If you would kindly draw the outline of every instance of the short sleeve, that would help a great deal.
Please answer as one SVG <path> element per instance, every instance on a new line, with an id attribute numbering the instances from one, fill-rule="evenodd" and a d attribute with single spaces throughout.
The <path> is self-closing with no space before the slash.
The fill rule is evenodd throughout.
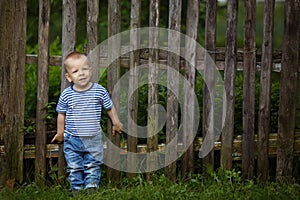
<path id="1" fill-rule="evenodd" d="M 65 101 L 64 95 L 62 94 L 61 94 L 57 104 L 56 111 L 59 113 L 66 113 L 67 109 L 67 105 Z"/>
<path id="2" fill-rule="evenodd" d="M 112 108 L 113 104 L 108 92 L 107 91 L 103 86 L 102 88 L 102 92 L 103 90 L 102 95 L 102 105 L 105 110 L 110 110 Z"/>

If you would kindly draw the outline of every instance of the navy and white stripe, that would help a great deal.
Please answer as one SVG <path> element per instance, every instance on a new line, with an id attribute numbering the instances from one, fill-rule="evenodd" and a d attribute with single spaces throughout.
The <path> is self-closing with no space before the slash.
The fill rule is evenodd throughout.
<path id="1" fill-rule="evenodd" d="M 106 110 L 111 109 L 113 104 L 106 89 L 102 86 L 94 82 L 90 89 L 86 91 L 80 92 L 73 89 L 73 86 L 70 86 L 63 91 L 60 96 L 56 110 L 59 113 L 66 113 L 65 134 L 70 134 L 74 136 L 93 136 L 101 133 L 101 129 L 100 122 L 101 117 L 102 107 Z"/>

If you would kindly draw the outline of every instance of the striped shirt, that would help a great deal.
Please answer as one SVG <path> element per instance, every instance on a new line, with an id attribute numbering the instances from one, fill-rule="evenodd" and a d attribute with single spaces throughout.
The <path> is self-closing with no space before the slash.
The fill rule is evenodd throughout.
<path id="1" fill-rule="evenodd" d="M 81 92 L 74 90 L 72 85 L 67 88 L 61 93 L 56 109 L 57 113 L 65 113 L 66 117 L 64 133 L 66 134 L 70 134 L 74 136 L 93 136 L 101 133 L 101 128 L 100 121 L 101 117 L 102 107 L 106 110 L 110 110 L 113 105 L 108 93 L 106 89 L 102 86 L 94 82 L 88 90 Z"/>

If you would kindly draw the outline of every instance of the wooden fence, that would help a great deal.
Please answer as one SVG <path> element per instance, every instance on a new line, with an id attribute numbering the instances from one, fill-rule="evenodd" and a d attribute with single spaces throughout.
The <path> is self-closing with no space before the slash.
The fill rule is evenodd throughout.
<path id="1" fill-rule="evenodd" d="M 299 31 L 300 8 L 299 1 L 285 0 L 284 21 L 284 32 L 282 48 L 279 53 L 273 49 L 274 9 L 274 0 L 265 0 L 264 5 L 263 41 L 262 49 L 257 49 L 255 40 L 256 12 L 256 0 L 244 1 L 244 46 L 242 50 L 237 50 L 237 35 L 238 3 L 243 3 L 237 0 L 227 0 L 226 47 L 222 49 L 216 47 L 216 32 L 217 0 L 206 0 L 205 47 L 212 59 L 218 63 L 219 69 L 224 70 L 224 84 L 226 96 L 226 115 L 220 143 L 215 143 L 215 149 L 220 151 L 221 166 L 227 169 L 232 169 L 232 164 L 236 154 L 242 155 L 242 174 L 245 179 L 253 179 L 255 175 L 255 161 L 257 157 L 257 176 L 266 181 L 268 177 L 268 159 L 271 148 L 277 148 L 271 152 L 277 154 L 276 177 L 278 181 L 291 180 L 293 167 L 293 158 L 299 150 L 299 140 L 295 133 L 297 77 L 299 72 Z M 23 182 L 23 157 L 30 157 L 28 151 L 24 151 L 24 136 L 22 132 L 24 113 L 24 104 L 25 64 L 37 64 L 38 68 L 37 111 L 35 145 L 35 178 L 38 183 L 42 184 L 46 175 L 46 159 L 49 154 L 47 147 L 47 129 L 44 117 L 47 113 L 44 107 L 48 101 L 48 71 L 50 65 L 61 66 L 66 55 L 76 48 L 76 25 L 77 19 L 76 0 L 63 0 L 62 39 L 62 56 L 50 56 L 49 52 L 50 14 L 50 0 L 39 0 L 39 9 L 38 55 L 25 55 L 26 37 L 26 1 L 4 0 L 0 3 L 1 20 L 0 25 L 0 65 L 1 83 L 0 116 L 1 122 L 0 143 L 3 147 L 0 155 L 1 165 L 1 185 L 16 181 Z M 197 65 L 196 46 L 192 44 L 188 47 L 196 49 L 190 55 L 186 55 L 189 59 L 189 63 L 184 62 L 178 55 L 170 54 L 161 55 L 157 48 L 158 36 L 154 31 L 150 36 L 151 46 L 147 57 L 141 58 L 141 51 L 133 51 L 127 56 L 117 59 L 108 69 L 108 90 L 111 92 L 120 77 L 120 68 L 125 66 L 135 73 L 131 74 L 129 93 L 133 93 L 130 103 L 130 115 L 134 122 L 137 122 L 138 94 L 132 91 L 138 83 L 138 72 L 137 67 L 142 59 L 146 59 L 158 64 L 163 59 L 174 70 L 168 70 L 168 89 L 175 91 L 179 90 L 175 71 L 183 68 L 185 76 L 190 84 L 195 88 L 196 72 L 190 65 Z M 180 31 L 181 24 L 185 23 L 186 29 L 186 35 L 196 40 L 198 36 L 199 12 L 199 0 L 188 0 L 186 22 L 181 21 L 182 16 L 182 2 L 178 0 L 169 0 L 169 29 Z M 270 134 L 270 92 L 272 68 L 275 62 L 281 63 L 280 107 L 279 112 L 277 141 L 275 147 Z M 204 68 L 204 79 L 206 84 L 203 89 L 202 137 L 210 134 L 210 127 L 213 120 L 210 113 L 212 106 L 209 91 L 214 91 L 215 69 Z M 87 0 L 87 41 L 86 48 L 87 54 L 98 45 L 99 1 L 95 0 Z M 234 138 L 235 79 L 238 68 L 243 69 L 243 130 L 242 139 Z M 166 144 L 177 134 L 179 121 L 178 116 L 178 101 L 175 94 L 169 91 L 167 97 Z M 120 0 L 109 0 L 108 5 L 108 37 L 120 33 L 121 22 L 120 17 Z M 183 155 L 182 164 L 182 177 L 187 178 L 193 173 L 196 160 L 194 154 L 195 148 L 192 143 Z M 258 63 L 260 67 L 259 126 L 257 135 L 254 128 L 255 75 Z M 132 30 L 140 27 L 141 13 L 141 0 L 131 0 L 130 26 Z M 150 0 L 149 11 L 149 27 L 159 27 L 160 16 L 166 13 L 160 13 L 158 0 Z M 139 152 L 137 138 L 131 136 L 138 134 L 133 124 L 129 124 L 128 128 L 132 134 L 127 139 L 127 151 Z M 148 84 L 148 108 L 158 103 L 158 91 L 157 84 Z M 185 120 L 193 121 L 195 117 L 187 95 L 182 115 Z M 154 151 L 160 149 L 156 135 L 147 138 L 146 152 Z M 175 181 L 178 165 L 174 162 L 166 167 L 166 173 L 170 180 Z M 214 149 L 201 161 L 204 171 L 209 164 L 214 165 Z M 131 48 L 136 49 L 140 44 L 138 32 L 131 31 L 130 42 Z M 59 176 L 65 174 L 63 154 L 59 145 L 58 154 Z M 157 82 L 157 72 L 159 65 L 149 68 L 149 80 L 153 83 Z M 120 179 L 120 171 L 110 168 L 107 172 L 109 178 L 116 181 Z M 179 46 L 180 42 L 176 36 L 170 34 L 167 39 L 172 42 L 175 48 Z M 194 127 L 188 127 L 183 131 L 184 139 L 189 138 Z M 109 45 L 118 53 L 121 47 L 113 40 Z M 120 136 L 108 138 L 116 145 L 120 145 Z M 64 78 L 61 83 L 61 91 L 69 85 Z M 155 132 L 158 127 L 148 127 L 148 132 Z M 148 113 L 148 119 L 156 115 L 155 111 Z M 118 99 L 113 99 L 115 106 L 119 109 Z M 177 152 L 178 145 L 174 145 L 172 151 Z M 129 163 L 136 162 L 129 157 Z M 108 123 L 108 133 L 111 127 Z M 151 178 L 149 172 L 146 177 Z M 93 78 L 98 81 L 98 76 Z"/>

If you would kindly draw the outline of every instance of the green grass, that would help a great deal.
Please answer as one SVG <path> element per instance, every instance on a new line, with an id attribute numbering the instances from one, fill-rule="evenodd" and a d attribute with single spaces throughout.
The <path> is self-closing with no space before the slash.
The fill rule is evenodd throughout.
<path id="1" fill-rule="evenodd" d="M 187 182 L 179 181 L 176 183 L 170 183 L 168 179 L 164 175 L 156 176 L 151 181 L 147 182 L 140 176 L 130 180 L 123 178 L 119 186 L 115 187 L 108 183 L 101 183 L 101 187 L 100 191 L 88 195 L 83 193 L 76 196 L 72 199 L 120 199 L 124 200 L 129 199 L 149 199 L 153 200 L 158 199 L 203 199 L 207 200 L 214 199 L 224 199 L 228 200 L 235 199 L 270 199 L 274 200 L 279 199 L 300 199 L 300 186 L 296 183 L 285 185 L 280 185 L 271 182 L 263 185 L 251 181 L 243 182 L 240 176 L 240 172 L 220 170 L 217 172 L 210 172 L 205 178 L 200 175 L 195 175 Z M 24 200 L 45 199 L 53 199 L 57 200 L 62 199 L 68 199 L 68 191 L 67 187 L 56 185 L 43 188 L 38 187 L 34 184 L 30 184 L 17 187 L 13 193 L 7 189 L 2 189 L 0 192 L 0 199 L 5 200 L 9 200 L 20 199 Z"/>

